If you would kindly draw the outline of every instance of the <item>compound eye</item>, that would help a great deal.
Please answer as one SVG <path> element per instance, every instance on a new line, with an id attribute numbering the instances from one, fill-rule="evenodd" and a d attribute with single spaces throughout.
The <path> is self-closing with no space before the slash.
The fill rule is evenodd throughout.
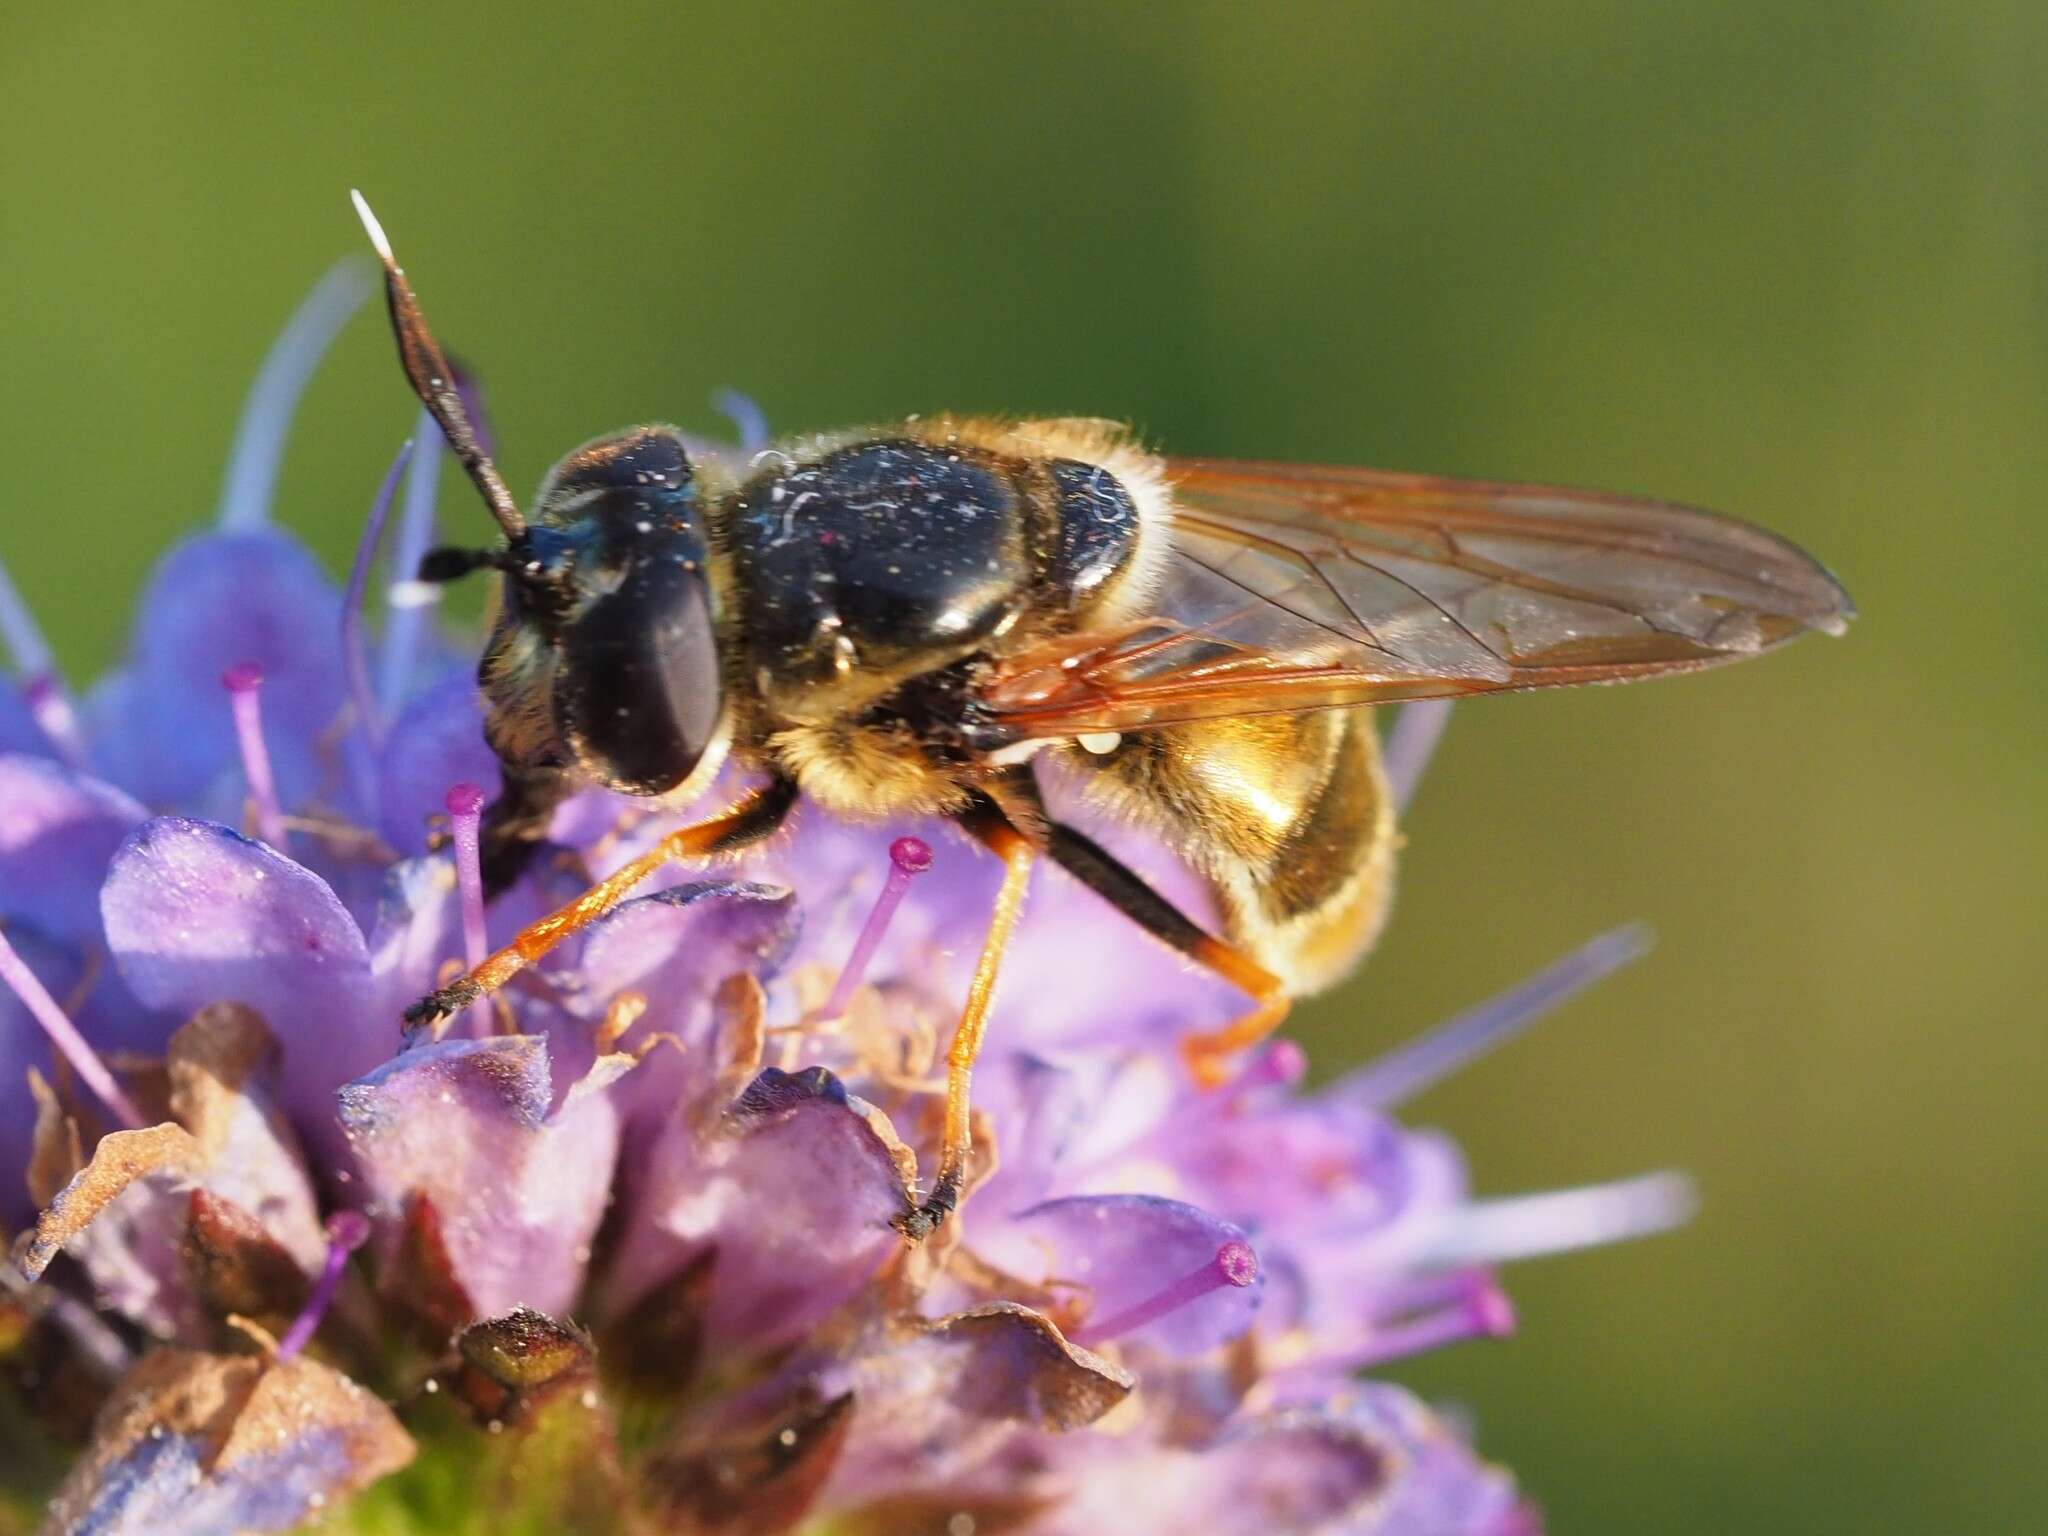
<path id="1" fill-rule="evenodd" d="M 720 670 L 710 598 L 701 560 L 671 548 L 644 550 L 619 588 L 589 604 L 564 627 L 554 699 L 558 725 L 586 772 L 611 788 L 633 795 L 661 795 L 683 782 L 702 758 L 717 729 L 721 706 Z"/>

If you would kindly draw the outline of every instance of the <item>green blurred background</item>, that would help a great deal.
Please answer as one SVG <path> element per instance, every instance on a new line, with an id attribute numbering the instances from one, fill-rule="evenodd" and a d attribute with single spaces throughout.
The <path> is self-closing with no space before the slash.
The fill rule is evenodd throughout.
<path id="1" fill-rule="evenodd" d="M 76 677 L 107 662 L 152 557 L 211 508 L 240 395 L 273 331 L 325 264 L 360 241 L 343 193 L 369 191 L 443 330 L 485 369 L 514 485 L 586 435 L 653 415 L 712 430 L 707 392 L 734 384 L 792 428 L 943 407 L 1122 415 L 1171 448 L 1605 484 L 1743 511 L 1822 553 L 1864 610 L 1849 638 L 1655 688 L 1481 702 L 1461 710 L 1417 809 L 1398 918 L 1364 976 L 1302 1017 L 1326 1068 L 1359 1057 L 1629 917 L 1660 930 L 1653 958 L 1419 1106 L 1469 1145 L 1481 1188 L 1499 1193 L 1676 1164 L 1699 1175 L 1703 1214 L 1679 1236 L 1518 1270 L 1523 1333 L 1400 1373 L 1473 1412 L 1486 1450 L 1517 1468 L 1564 1532 L 2039 1531 L 2048 1502 L 2048 1050 L 2042 1020 L 2043 489 L 2048 472 L 2048 15 L 2038 3 L 1600 3 L 952 7 L 12 5 L 0 23 L 1 539 Z M 340 566 L 376 478 L 412 418 L 378 324 L 362 320 L 315 383 L 284 477 L 286 516 Z"/>

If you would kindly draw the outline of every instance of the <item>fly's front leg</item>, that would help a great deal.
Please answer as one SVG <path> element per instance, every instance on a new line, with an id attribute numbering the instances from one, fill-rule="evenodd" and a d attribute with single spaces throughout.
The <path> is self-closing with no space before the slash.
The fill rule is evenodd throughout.
<path id="1" fill-rule="evenodd" d="M 507 945 L 470 972 L 407 1008 L 404 1019 L 409 1026 L 433 1025 L 500 989 L 517 973 L 616 906 L 640 882 L 671 861 L 699 859 L 735 852 L 772 834 L 786 818 L 798 795 L 794 782 L 779 778 L 749 793 L 720 815 L 669 833 L 649 850 L 553 913 L 527 926 Z"/>

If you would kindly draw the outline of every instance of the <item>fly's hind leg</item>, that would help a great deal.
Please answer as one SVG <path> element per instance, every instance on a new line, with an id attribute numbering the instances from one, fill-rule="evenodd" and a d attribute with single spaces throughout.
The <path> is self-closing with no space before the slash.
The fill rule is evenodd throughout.
<path id="1" fill-rule="evenodd" d="M 1292 1001 L 1281 979 L 1260 966 L 1240 950 L 1193 922 L 1147 884 L 1144 879 L 1083 833 L 1057 823 L 1048 823 L 1046 851 L 1054 862 L 1150 934 L 1242 989 L 1254 1000 L 1253 1009 L 1219 1029 L 1190 1034 L 1181 1041 L 1183 1055 L 1194 1078 L 1205 1087 L 1216 1087 L 1228 1078 L 1231 1058 L 1268 1038 L 1288 1016 Z"/>
<path id="2" fill-rule="evenodd" d="M 978 801 L 957 817 L 958 823 L 1004 861 L 1004 875 L 963 1012 L 949 1048 L 945 1111 L 940 1167 L 929 1192 L 920 1204 L 905 1213 L 897 1225 L 912 1240 L 921 1240 L 938 1227 L 957 1206 L 972 1149 L 970 1094 L 972 1069 L 984 1041 L 998 973 L 1021 908 L 1039 849 L 990 802 Z"/>
<path id="3" fill-rule="evenodd" d="M 793 782 L 779 778 L 748 793 L 719 815 L 666 834 L 655 846 L 558 910 L 526 927 L 507 945 L 470 972 L 408 1007 L 404 1016 L 408 1026 L 432 1025 L 500 989 L 511 977 L 616 906 L 639 883 L 668 862 L 711 857 L 737 851 L 770 835 L 783 823 L 798 794 Z"/>

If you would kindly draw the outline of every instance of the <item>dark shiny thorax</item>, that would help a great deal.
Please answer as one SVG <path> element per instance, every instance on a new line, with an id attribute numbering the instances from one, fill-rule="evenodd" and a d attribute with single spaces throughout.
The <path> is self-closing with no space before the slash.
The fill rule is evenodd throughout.
<path id="1" fill-rule="evenodd" d="M 721 522 L 733 564 L 734 624 L 754 688 L 773 714 L 812 723 L 887 693 L 893 686 L 999 648 L 1015 634 L 1060 629 L 1129 561 L 1137 536 L 1137 511 L 1128 493 L 1107 471 L 1071 460 L 1032 460 L 904 436 L 853 443 L 798 462 L 773 454 L 731 497 Z"/>

